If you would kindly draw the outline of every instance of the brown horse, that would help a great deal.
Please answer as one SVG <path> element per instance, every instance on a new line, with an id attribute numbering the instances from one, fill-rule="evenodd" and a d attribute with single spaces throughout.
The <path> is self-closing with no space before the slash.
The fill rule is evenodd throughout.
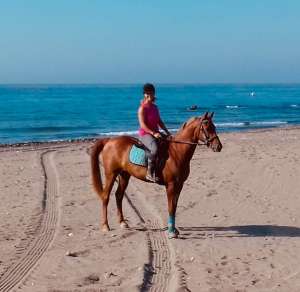
<path id="1" fill-rule="evenodd" d="M 206 113 L 201 117 L 196 117 L 189 119 L 167 143 L 166 159 L 160 174 L 160 183 L 165 185 L 167 194 L 169 218 L 168 223 L 169 238 L 177 237 L 178 232 L 175 226 L 175 215 L 179 196 L 185 181 L 188 178 L 190 170 L 190 161 L 194 153 L 196 146 L 201 143 L 208 146 L 215 152 L 220 152 L 223 147 L 216 133 L 216 129 L 212 121 L 213 114 Z M 120 136 L 113 138 L 106 138 L 98 140 L 93 147 L 91 154 L 92 177 L 93 185 L 102 202 L 102 231 L 109 231 L 107 215 L 107 208 L 109 201 L 110 192 L 117 177 L 119 177 L 118 186 L 116 192 L 116 201 L 120 226 L 124 228 L 128 227 L 123 217 L 122 202 L 125 190 L 132 175 L 146 182 L 146 167 L 133 164 L 128 161 L 129 151 L 134 144 L 138 144 L 138 140 L 132 137 L 126 136 Z M 102 185 L 99 163 L 99 154 L 102 153 L 102 157 L 105 179 L 105 186 Z"/>

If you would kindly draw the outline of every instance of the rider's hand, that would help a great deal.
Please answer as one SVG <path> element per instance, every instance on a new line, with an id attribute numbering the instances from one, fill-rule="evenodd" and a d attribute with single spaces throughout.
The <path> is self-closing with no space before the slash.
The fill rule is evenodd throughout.
<path id="1" fill-rule="evenodd" d="M 156 138 L 160 138 L 163 136 L 158 132 L 157 132 L 152 135 Z"/>

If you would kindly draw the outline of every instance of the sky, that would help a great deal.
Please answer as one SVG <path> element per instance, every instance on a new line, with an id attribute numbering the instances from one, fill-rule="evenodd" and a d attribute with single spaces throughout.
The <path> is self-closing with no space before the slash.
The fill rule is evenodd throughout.
<path id="1" fill-rule="evenodd" d="M 35 0 L 0 0 L 0 83 L 141 83 L 146 82 L 167 83 L 300 83 L 300 0 L 280 0 L 186 0 L 154 0 L 150 1 L 142 0 L 103 1 L 89 0 L 51 0 L 45 1 Z"/>

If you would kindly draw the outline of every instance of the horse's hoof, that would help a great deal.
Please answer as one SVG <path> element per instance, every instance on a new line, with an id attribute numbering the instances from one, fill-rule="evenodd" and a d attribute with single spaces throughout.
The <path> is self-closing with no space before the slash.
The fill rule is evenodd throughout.
<path id="1" fill-rule="evenodd" d="M 129 228 L 128 224 L 124 221 L 123 220 L 120 224 L 120 227 L 123 229 L 128 229 Z"/>
<path id="2" fill-rule="evenodd" d="M 106 224 L 102 225 L 102 229 L 101 227 L 102 232 L 106 232 L 110 231 L 110 229 L 108 225 Z"/>
<path id="3" fill-rule="evenodd" d="M 179 232 L 177 228 L 175 228 L 175 233 L 178 237 L 179 233 Z"/>
<path id="4" fill-rule="evenodd" d="M 168 237 L 169 239 L 178 238 L 179 232 L 177 231 L 176 233 L 176 229 L 174 232 L 168 232 Z"/>

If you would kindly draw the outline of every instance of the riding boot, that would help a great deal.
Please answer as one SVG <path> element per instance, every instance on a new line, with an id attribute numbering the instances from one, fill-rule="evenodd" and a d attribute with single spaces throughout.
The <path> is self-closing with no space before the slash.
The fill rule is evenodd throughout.
<path id="1" fill-rule="evenodd" d="M 158 179 L 155 174 L 155 162 L 152 160 L 148 159 L 148 165 L 146 177 L 147 180 L 155 183 L 159 180 Z"/>

